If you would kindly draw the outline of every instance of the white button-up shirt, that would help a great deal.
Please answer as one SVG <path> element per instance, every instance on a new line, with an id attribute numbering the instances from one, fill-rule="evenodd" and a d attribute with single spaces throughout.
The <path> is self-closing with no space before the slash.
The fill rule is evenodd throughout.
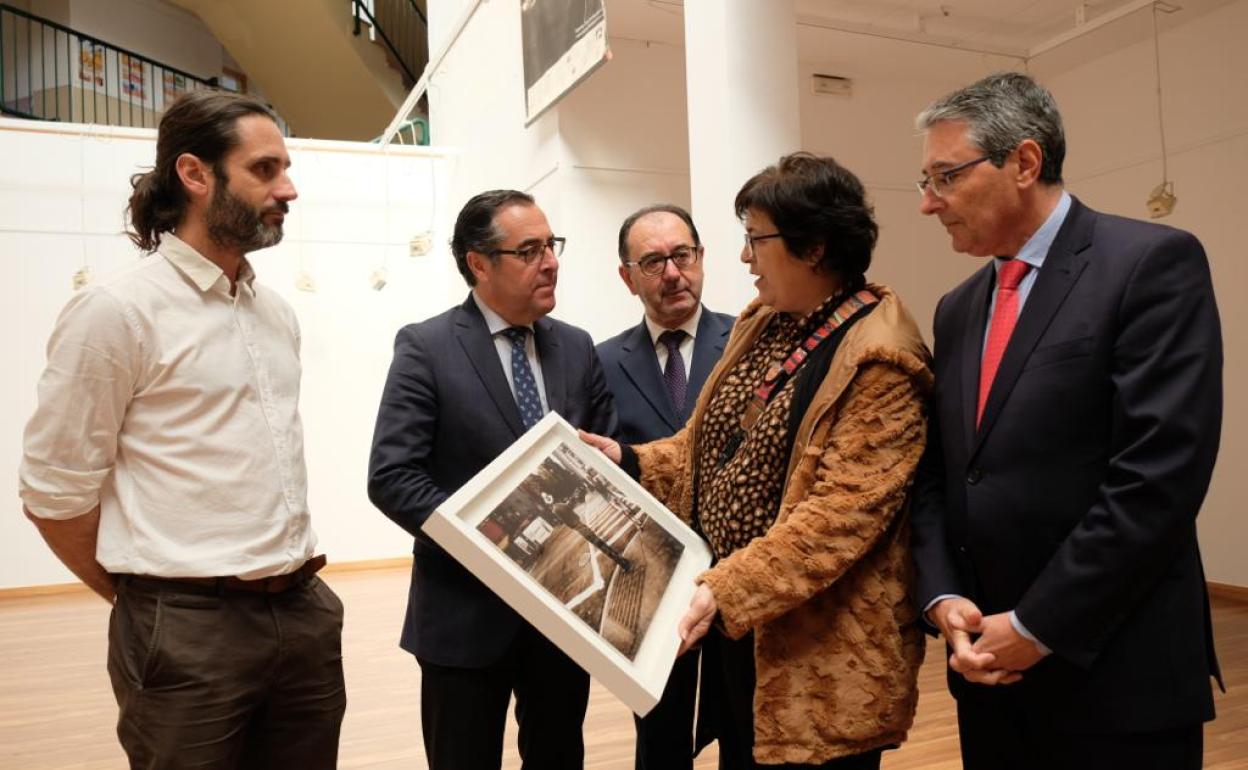
<path id="1" fill-rule="evenodd" d="M 253 579 L 291 572 L 313 555 L 316 542 L 307 511 L 302 429 L 297 407 L 300 387 L 299 330 L 292 308 L 271 290 L 255 284 L 250 264 L 242 263 L 235 296 L 222 269 L 167 232 L 158 252 L 102 283 L 78 292 L 63 309 L 47 346 L 48 364 L 38 384 L 38 408 L 26 427 L 19 481 L 21 499 L 35 517 L 69 519 L 101 506 L 97 559 L 107 571 L 171 577 L 235 575 Z"/>

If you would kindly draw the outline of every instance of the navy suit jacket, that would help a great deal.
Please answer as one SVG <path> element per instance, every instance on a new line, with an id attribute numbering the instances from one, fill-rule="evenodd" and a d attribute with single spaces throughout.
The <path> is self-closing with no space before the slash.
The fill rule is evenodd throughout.
<path id="1" fill-rule="evenodd" d="M 990 263 L 941 299 L 935 315 L 935 383 L 927 451 L 920 466 L 912 521 L 922 607 L 944 592 L 967 596 L 987 615 L 1015 609 L 1028 629 L 1055 651 L 1011 686 L 994 688 L 972 685 L 951 671 L 950 686 L 958 698 L 1009 699 L 1026 710 L 1034 723 L 1065 732 L 1125 732 L 1169 729 L 1213 718 L 1210 675 L 1218 676 L 1195 522 L 1209 482 L 1218 446 L 1222 407 L 1222 353 L 1220 328 L 1206 255 L 1195 236 L 1173 228 L 1096 213 L 1075 200 L 1046 258 L 1006 348 L 978 429 L 974 423 L 981 353 L 995 274 Z"/>
<path id="2" fill-rule="evenodd" d="M 422 661 L 444 666 L 483 667 L 500 659 L 523 622 L 517 614 L 419 529 L 434 509 L 524 433 L 523 423 L 484 318 L 470 294 L 464 304 L 423 322 L 406 326 L 397 333 L 394 356 L 380 404 L 369 462 L 368 493 L 373 505 L 415 537 L 413 571 L 401 646 Z M 616 412 L 589 335 L 581 329 L 545 317 L 534 324 L 536 345 L 549 407 L 575 427 L 611 436 L 616 431 Z"/>
<path id="3" fill-rule="evenodd" d="M 684 426 L 689 413 L 709 374 L 722 354 L 734 321 L 732 316 L 712 312 L 704 307 L 698 325 L 688 383 L 685 414 L 677 414 L 668 397 L 652 339 L 645 321 L 597 345 L 597 352 L 602 363 L 608 387 L 614 396 L 619 419 L 619 440 L 627 444 L 640 444 L 669 436 Z"/>

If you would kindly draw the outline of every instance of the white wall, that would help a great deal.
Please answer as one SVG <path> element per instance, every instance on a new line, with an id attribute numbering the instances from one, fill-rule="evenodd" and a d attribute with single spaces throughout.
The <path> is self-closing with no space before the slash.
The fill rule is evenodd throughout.
<path id="1" fill-rule="evenodd" d="M 563 179 L 565 221 L 559 225 L 569 236 L 568 257 L 562 261 L 558 315 L 587 329 L 599 341 L 639 322 L 643 310 L 618 277 L 618 230 L 622 220 L 641 206 L 661 202 L 690 206 L 683 50 L 677 46 L 613 38 L 609 41 L 614 58 L 556 106 L 566 163 Z M 707 253 L 706 303 L 735 313 L 740 304 L 724 299 L 729 290 L 726 271 L 719 269 L 724 260 L 735 260 L 735 255 Z"/>
<path id="2" fill-rule="evenodd" d="M 1248 586 L 1248 529 L 1239 507 L 1248 496 L 1248 405 L 1240 394 L 1248 392 L 1248 268 L 1243 257 L 1242 204 L 1248 172 L 1248 49 L 1248 0 L 1238 0 L 1163 33 L 1160 40 L 1169 173 L 1179 199 L 1174 213 L 1161 222 L 1196 233 L 1208 253 L 1222 322 L 1225 354 L 1225 407 L 1221 449 L 1210 491 L 1198 523 L 1207 576 L 1210 580 Z M 1066 167 L 1068 188 L 1086 203 L 1104 211 L 1145 219 L 1145 199 L 1162 177 L 1154 80 L 1153 47 L 1151 37 L 1072 70 L 1062 71 L 1045 79 L 1062 108 L 1070 148 Z M 1042 78 L 1046 75 L 1046 56 L 1031 62 Z"/>
<path id="3" fill-rule="evenodd" d="M 930 341 L 931 321 L 939 296 L 983 263 L 949 252 L 947 236 L 938 222 L 918 214 L 919 196 L 914 183 L 920 177 L 922 138 L 914 128 L 914 116 L 932 99 L 993 71 L 1017 69 L 1022 63 L 1015 59 L 860 36 L 817 27 L 801 27 L 799 38 L 803 58 L 799 68 L 802 120 L 802 149 L 832 156 L 861 178 L 875 207 L 880 236 L 868 277 L 896 288 Z M 851 78 L 851 96 L 814 94 L 811 79 L 815 73 Z"/>
<path id="4" fill-rule="evenodd" d="M 449 143 L 462 151 L 449 199 L 448 223 L 469 196 L 485 190 L 510 186 L 534 194 L 556 233 L 569 238 L 561 264 L 558 303 L 553 315 L 587 329 L 597 339 L 603 339 L 639 321 L 642 309 L 616 276 L 616 242 L 620 221 L 635 209 L 655 201 L 689 205 L 687 131 L 682 50 L 679 45 L 614 38 L 609 40 L 613 58 L 531 125 L 525 128 L 518 3 L 483 2 L 429 85 L 433 140 Z M 437 52 L 468 3 L 463 0 L 430 2 L 431 50 Z M 741 306 L 719 271 L 708 270 L 706 302 L 732 312 Z M 732 258 L 736 255 L 708 255 L 708 260 Z M 451 293 L 467 291 L 462 282 Z"/>
<path id="5" fill-rule="evenodd" d="M 444 196 L 453 164 L 437 151 L 394 147 L 386 155 L 374 145 L 290 140 L 293 178 L 301 197 L 292 204 L 282 245 L 252 256 L 259 278 L 287 298 L 298 313 L 303 335 L 303 412 L 309 473 L 309 502 L 322 550 L 334 561 L 394 557 L 410 552 L 410 538 L 373 508 L 366 498 L 366 466 L 373 424 L 395 332 L 402 324 L 433 314 L 448 305 L 446 286 L 455 268 L 446 247 Z M 81 136 L 69 128 L 0 119 L 0 239 L 0 262 L 10 269 L 10 301 L 0 306 L 0 323 L 6 330 L 0 355 L 10 365 L 0 387 L 0 477 L 15 485 L 24 425 L 35 406 L 35 385 L 44 363 L 43 346 L 59 310 L 71 294 L 71 275 L 85 263 L 97 278 L 139 257 L 122 233 L 128 175 L 153 161 L 155 132 L 120 128 L 98 136 Z M 12 496 L 9 512 L 0 516 L 0 588 L 66 582 L 73 579 L 50 554 Z M 421 258 L 408 257 L 408 240 L 434 225 L 434 252 Z M 299 270 L 310 272 L 319 290 L 310 294 L 293 288 Z M 369 287 L 370 274 L 384 265 L 390 281 L 380 293 Z"/>

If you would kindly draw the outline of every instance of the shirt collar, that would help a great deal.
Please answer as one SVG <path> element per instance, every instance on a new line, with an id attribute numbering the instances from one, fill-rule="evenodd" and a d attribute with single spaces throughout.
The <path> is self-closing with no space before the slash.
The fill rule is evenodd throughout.
<path id="1" fill-rule="evenodd" d="M 474 287 L 471 293 L 473 299 L 485 320 L 489 331 L 492 336 L 496 336 L 503 331 L 513 326 L 487 305 L 482 299 Z M 527 329 L 532 333 L 534 327 L 530 324 L 522 327 Z"/>
<path id="2" fill-rule="evenodd" d="M 1045 221 L 1022 247 L 1014 258 L 1027 263 L 1035 270 L 1041 269 L 1054 240 L 1071 207 L 1071 197 L 1069 193 L 1063 190 L 1058 202 L 1054 209 Z M 999 257 L 994 259 L 994 267 L 998 272 L 1003 259 Z"/>
<path id="3" fill-rule="evenodd" d="M 202 292 L 207 292 L 220 283 L 225 293 L 229 293 L 229 280 L 220 266 L 203 256 L 195 249 L 169 231 L 161 234 L 158 253 L 183 274 Z M 244 256 L 240 266 L 237 283 L 243 285 L 250 293 L 254 293 L 253 285 L 255 274 L 248 260 Z"/>
<path id="4" fill-rule="evenodd" d="M 682 324 L 675 328 L 683 331 L 692 339 L 696 339 L 696 334 L 703 308 L 700 303 L 693 315 Z M 656 347 L 659 345 L 658 339 L 667 329 L 659 325 L 646 315 L 644 319 L 653 343 Z"/>

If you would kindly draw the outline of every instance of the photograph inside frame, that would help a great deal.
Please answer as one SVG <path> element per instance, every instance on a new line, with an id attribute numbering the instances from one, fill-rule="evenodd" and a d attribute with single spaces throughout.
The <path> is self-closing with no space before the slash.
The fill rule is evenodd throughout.
<path id="1" fill-rule="evenodd" d="M 629 660 L 634 660 L 681 558 L 685 546 L 594 468 L 588 466 L 562 441 L 477 525 L 477 530 L 562 604 Z"/>

